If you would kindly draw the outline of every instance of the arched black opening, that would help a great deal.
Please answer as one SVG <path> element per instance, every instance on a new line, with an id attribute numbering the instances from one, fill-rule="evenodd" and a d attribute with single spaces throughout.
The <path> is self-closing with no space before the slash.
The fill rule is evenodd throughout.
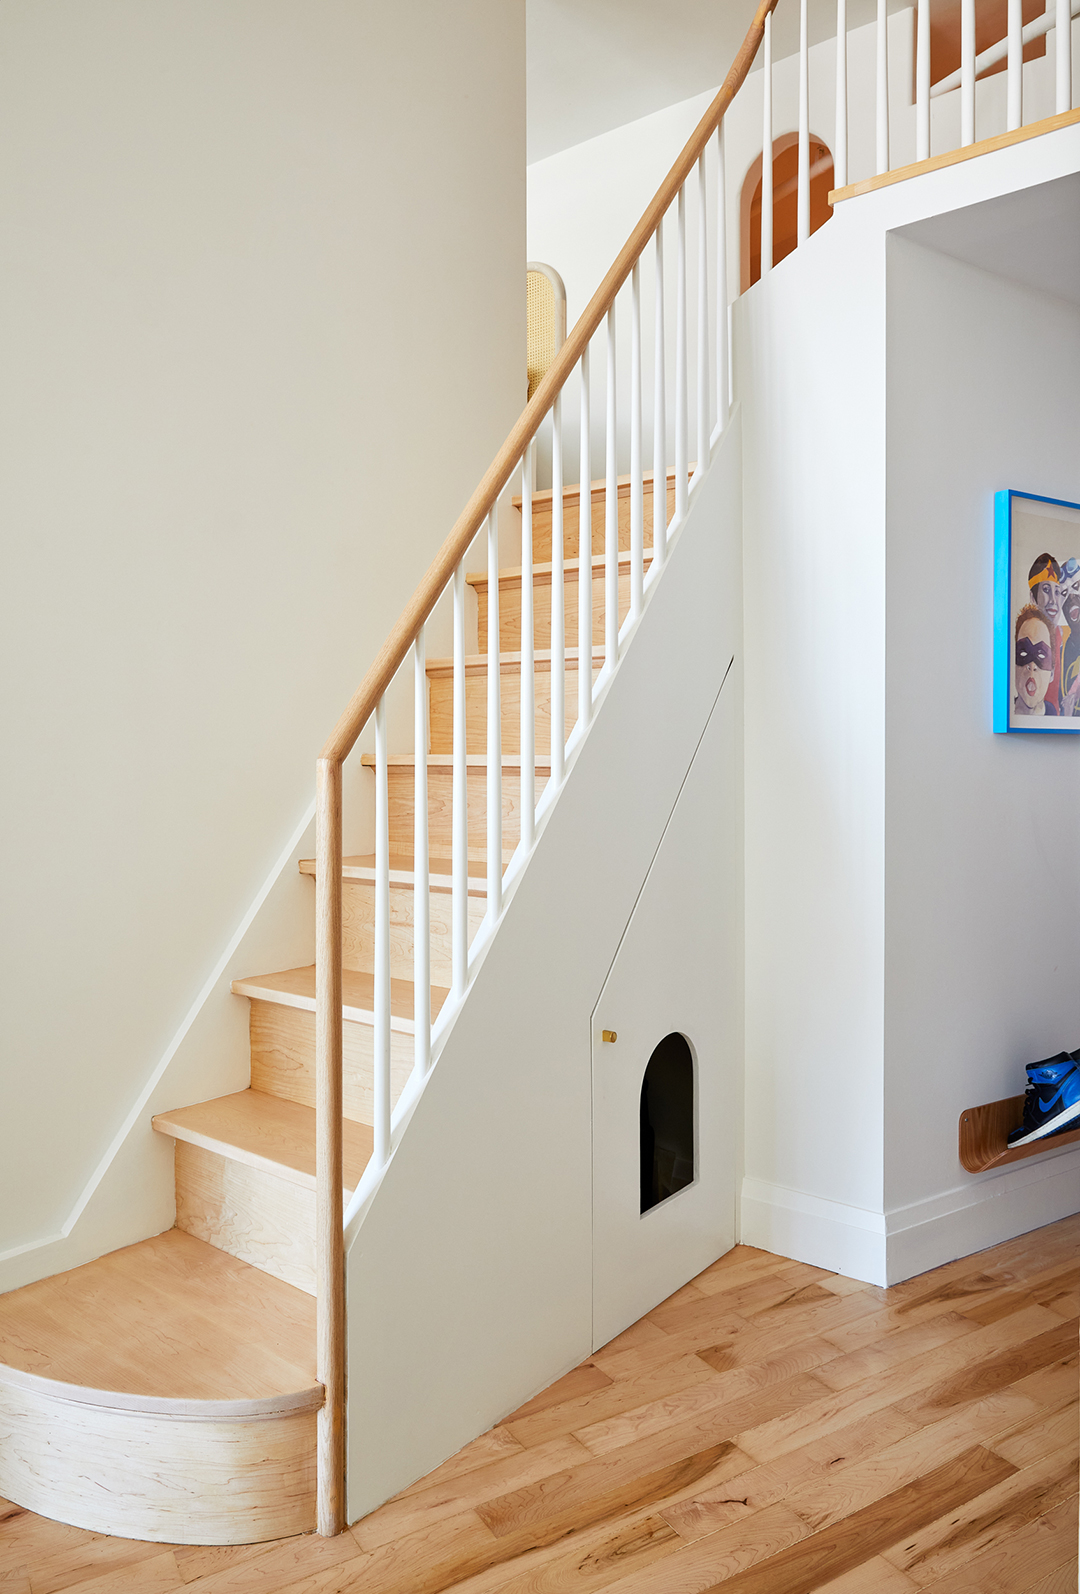
<path id="1" fill-rule="evenodd" d="M 685 1038 L 677 1032 L 666 1035 L 654 1049 L 645 1071 L 640 1097 L 640 1166 L 641 1212 L 644 1213 L 693 1182 L 695 1175 L 694 1137 L 694 1065 L 690 1048 Z"/>

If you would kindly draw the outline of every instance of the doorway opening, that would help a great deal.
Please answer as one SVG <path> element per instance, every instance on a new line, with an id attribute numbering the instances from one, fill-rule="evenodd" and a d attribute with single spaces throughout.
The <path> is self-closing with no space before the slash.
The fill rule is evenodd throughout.
<path id="1" fill-rule="evenodd" d="M 797 240 L 798 179 L 798 134 L 790 133 L 775 139 L 773 147 L 773 264 L 777 264 L 796 248 Z M 761 276 L 761 220 L 762 160 L 760 155 L 750 166 L 742 187 L 740 204 L 741 238 L 740 261 L 741 291 L 745 292 Z M 827 144 L 812 136 L 809 143 L 810 205 L 809 228 L 811 235 L 832 216 L 827 196 L 834 185 L 833 158 Z"/>
<path id="2" fill-rule="evenodd" d="M 664 1037 L 652 1052 L 642 1080 L 640 1103 L 640 1208 L 642 1215 L 695 1181 L 695 1093 L 694 1062 L 689 1044 L 682 1034 L 674 1032 Z"/>

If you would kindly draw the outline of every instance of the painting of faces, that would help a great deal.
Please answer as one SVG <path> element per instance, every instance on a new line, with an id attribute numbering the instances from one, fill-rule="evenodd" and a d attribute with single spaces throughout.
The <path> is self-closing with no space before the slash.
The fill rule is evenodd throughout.
<path id="1" fill-rule="evenodd" d="M 1010 538 L 1009 729 L 1080 732 L 1080 506 L 1012 493 Z"/>

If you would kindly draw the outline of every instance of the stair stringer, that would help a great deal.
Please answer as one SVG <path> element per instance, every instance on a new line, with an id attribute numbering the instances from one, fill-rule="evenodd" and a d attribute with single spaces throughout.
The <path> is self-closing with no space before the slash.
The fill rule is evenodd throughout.
<path id="1" fill-rule="evenodd" d="M 704 477 L 631 642 L 540 834 L 531 865 L 522 876 L 376 1192 L 347 1236 L 348 1518 L 352 1522 L 425 1473 L 589 1354 L 592 1348 L 591 1013 L 725 676 L 741 651 L 741 430 L 736 412 Z"/>

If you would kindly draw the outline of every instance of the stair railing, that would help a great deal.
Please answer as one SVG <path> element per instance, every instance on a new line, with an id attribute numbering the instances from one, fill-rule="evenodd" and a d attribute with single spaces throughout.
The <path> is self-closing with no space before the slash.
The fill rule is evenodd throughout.
<path id="1" fill-rule="evenodd" d="M 369 1201 L 630 638 L 728 419 L 730 395 L 724 118 L 763 44 L 761 272 L 774 267 L 772 166 L 774 98 L 772 13 L 778 0 L 763 0 L 722 86 L 534 393 L 322 749 L 317 765 L 316 1026 L 318 1377 L 326 1389 L 318 1436 L 318 1531 L 331 1536 L 345 1525 L 345 1326 L 344 1229 Z M 373 981 L 373 1155 L 343 1217 L 342 791 L 344 763 L 373 720 L 375 813 Z M 413 1005 L 394 987 L 390 921 L 391 786 L 387 695 L 398 673 L 412 662 L 412 790 L 403 789 L 396 765 L 393 788 L 400 829 L 412 807 Z M 976 58 L 974 0 L 963 0 L 960 73 L 962 147 L 975 139 L 975 76 L 1008 54 L 1008 127 L 1021 127 L 1023 45 L 1040 31 L 1057 27 L 1056 110 L 1071 113 L 1070 16 L 1080 0 L 1056 0 L 1054 14 L 1022 29 L 1019 0 L 1009 0 L 1009 34 L 1002 44 Z M 887 0 L 878 0 L 875 48 L 876 104 L 874 148 L 859 155 L 877 174 L 849 188 L 847 0 L 837 0 L 834 172 L 844 196 L 891 178 Z M 429 774 L 444 786 L 448 755 L 450 824 L 439 845 L 450 853 L 450 955 L 445 987 L 433 986 Z M 799 0 L 797 242 L 810 235 L 811 171 L 807 0 Z M 486 575 L 486 648 L 484 694 L 468 704 L 466 562 L 476 542 Z M 500 542 L 508 541 L 506 492 L 515 480 L 520 488 L 520 617 L 515 654 L 500 619 Z M 450 729 L 440 713 L 441 759 L 430 751 L 427 638 L 448 623 L 452 639 Z M 918 9 L 914 119 L 918 159 L 930 157 L 930 99 L 955 87 L 952 78 L 930 88 L 929 11 Z M 534 521 L 550 520 L 551 611 L 542 648 L 534 602 Z M 547 752 L 537 759 L 536 664 L 550 671 Z M 394 1034 L 413 1037 L 411 1072 L 394 1100 Z M 565 556 L 576 507 L 577 610 L 561 601 L 576 561 Z M 486 911 L 470 942 L 470 896 L 486 895 Z M 517 717 L 511 713 L 513 668 L 520 684 Z M 576 400 L 576 460 L 569 423 Z"/>
<path id="2" fill-rule="evenodd" d="M 723 116 L 751 67 L 776 0 L 763 0 L 724 83 L 496 456 L 323 748 L 317 763 L 316 1043 L 318 1375 L 326 1390 L 318 1437 L 318 1530 L 331 1536 L 345 1526 L 344 1447 L 345 1326 L 342 1191 L 342 767 L 370 721 L 374 720 L 375 830 L 374 1031 L 374 1151 L 344 1221 L 368 1200 L 466 989 L 630 636 L 729 414 Z M 429 874 L 427 628 L 444 597 L 452 610 L 451 959 L 449 991 L 433 1023 L 427 879 Z M 414 1011 L 411 1021 L 395 1010 L 391 982 L 387 690 L 410 655 L 414 677 L 413 901 L 414 905 Z M 566 628 L 575 615 L 553 600 L 548 648 L 538 650 L 553 682 L 545 791 L 537 802 L 537 724 L 532 684 L 537 657 L 532 570 L 538 434 L 543 424 L 550 457 L 551 581 L 557 598 L 572 567 L 563 551 L 577 474 L 578 562 L 577 649 L 566 646 Z M 466 656 L 466 558 L 475 540 L 483 540 L 487 575 L 484 844 L 470 831 Z M 508 659 L 499 614 L 499 502 L 515 475 L 520 484 L 521 596 L 517 749 L 503 749 L 503 671 Z M 653 255 L 653 414 L 643 412 L 643 256 Z M 599 332 L 603 350 L 603 486 L 593 487 L 592 341 Z M 412 1028 L 414 1040 L 413 1071 L 392 1111 L 392 1032 Z M 675 207 L 674 362 L 670 350 L 665 284 L 665 217 Z M 469 891 L 477 889 L 479 856 L 486 856 L 486 915 L 469 946 Z M 693 198 L 697 241 L 696 323 L 691 342 L 687 198 Z M 617 336 L 616 300 L 629 286 L 629 371 Z M 564 397 L 577 396 L 577 471 L 564 432 Z M 594 595 L 594 517 L 603 493 L 603 553 Z M 716 186 L 713 232 L 708 231 L 707 164 Z M 646 556 L 644 500 L 652 485 L 651 548 Z M 645 421 L 652 439 L 652 479 L 643 469 Z M 620 514 L 629 510 L 629 549 L 620 550 Z M 560 703 L 575 712 L 577 721 L 567 739 Z M 674 514 L 670 511 L 668 456 L 673 442 Z M 630 597 L 625 621 L 620 625 L 620 581 Z M 577 693 L 563 690 L 576 665 Z M 592 648 L 595 598 L 599 647 Z M 619 413 L 629 414 L 629 426 L 618 432 Z"/>
<path id="3" fill-rule="evenodd" d="M 912 173 L 911 154 L 915 165 L 933 159 L 946 159 L 958 149 L 975 151 L 977 141 L 1044 130 L 1051 115 L 1047 102 L 1038 107 L 1038 114 L 1025 120 L 1024 50 L 1032 41 L 1054 33 L 1053 118 L 1072 119 L 1073 103 L 1071 22 L 1080 12 L 1080 0 L 1055 0 L 1042 16 L 1024 25 L 1021 0 L 1008 0 L 1006 36 L 976 54 L 977 0 L 962 0 L 960 18 L 960 66 L 932 83 L 930 8 L 927 0 L 916 7 L 914 141 L 900 162 L 895 161 L 891 138 L 894 123 L 890 101 L 886 0 L 878 0 L 875 41 L 876 76 L 874 97 L 876 138 L 873 174 L 848 187 L 848 69 L 846 0 L 837 0 L 836 108 L 834 162 L 836 187 L 831 199 L 844 198 Z M 1002 60 L 1007 64 L 1002 125 L 977 127 L 977 82 Z M 943 117 L 934 138 L 932 103 L 959 90 L 958 145 L 953 143 L 950 126 Z M 806 34 L 804 15 L 801 30 L 800 91 L 805 80 Z"/>

